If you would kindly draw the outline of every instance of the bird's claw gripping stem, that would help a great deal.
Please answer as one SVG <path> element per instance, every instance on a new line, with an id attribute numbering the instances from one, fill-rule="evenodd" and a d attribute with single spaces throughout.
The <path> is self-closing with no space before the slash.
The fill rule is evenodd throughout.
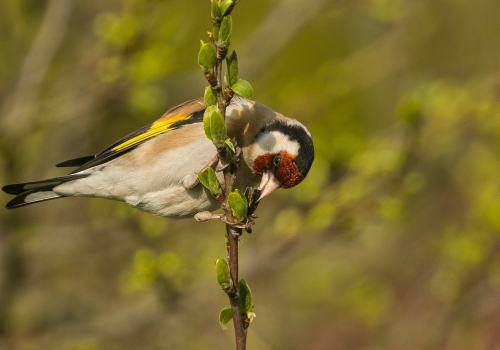
<path id="1" fill-rule="evenodd" d="M 206 222 L 212 219 L 222 219 L 220 218 L 224 215 L 222 214 L 214 214 L 208 211 L 205 211 L 201 212 L 197 212 L 199 213 L 195 214 L 194 219 L 199 222 Z"/>
<path id="2" fill-rule="evenodd" d="M 252 233 L 252 229 L 251 228 L 255 223 L 255 221 L 251 219 L 248 219 L 247 223 L 237 223 L 229 222 L 226 217 L 225 215 L 221 215 L 220 218 L 221 221 L 226 224 L 232 227 L 240 229 L 243 229 L 249 233 Z M 256 218 L 256 216 L 252 215 L 253 218 Z"/>

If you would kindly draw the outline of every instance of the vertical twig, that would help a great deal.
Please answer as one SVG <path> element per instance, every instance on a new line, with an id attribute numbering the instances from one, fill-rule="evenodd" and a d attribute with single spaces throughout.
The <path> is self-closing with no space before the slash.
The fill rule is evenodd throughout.
<path id="1" fill-rule="evenodd" d="M 243 320 L 239 297 L 237 286 L 238 276 L 238 238 L 241 233 L 241 229 L 235 229 L 227 225 L 229 240 L 229 253 L 228 258 L 231 278 L 235 286 L 235 290 L 234 294 L 228 294 L 233 314 L 233 321 L 235 332 L 236 346 L 237 350 L 242 350 L 246 349 L 246 343 L 247 331 L 245 326 Z"/>
<path id="2" fill-rule="evenodd" d="M 218 153 L 219 163 L 216 170 L 223 172 L 224 184 L 222 189 L 213 170 L 209 167 L 206 173 L 200 173 L 199 178 L 212 194 L 222 201 L 222 208 L 225 213 L 220 219 L 226 223 L 227 241 L 227 261 L 220 259 L 216 261 L 216 270 L 218 282 L 229 297 L 231 308 L 224 308 L 221 312 L 219 320 L 223 329 L 232 316 L 235 332 L 236 350 L 246 350 L 247 329 L 253 317 L 251 292 L 246 282 L 238 279 L 238 241 L 244 227 L 249 233 L 253 224 L 249 207 L 250 200 L 247 194 L 250 189 L 244 194 L 238 190 L 232 192 L 241 152 L 236 143 L 227 136 L 226 115 L 226 108 L 230 103 L 235 92 L 244 97 L 250 98 L 253 92 L 250 84 L 246 81 L 238 79 L 237 57 L 234 51 L 227 58 L 227 86 L 224 87 L 222 75 L 223 63 L 227 56 L 232 26 L 231 11 L 238 0 L 212 0 L 212 15 L 214 30 L 207 33 L 214 46 L 202 42 L 198 57 L 198 61 L 211 87 L 205 90 L 204 102 L 207 107 L 204 116 L 204 127 L 206 135 L 216 146 Z"/>
<path id="3" fill-rule="evenodd" d="M 233 314 L 233 322 L 235 331 L 236 347 L 237 350 L 242 350 L 246 349 L 246 329 L 243 322 L 242 312 L 239 299 L 238 288 L 238 238 L 242 235 L 242 230 L 234 228 L 230 225 L 226 224 L 226 228 L 229 242 L 228 257 L 228 263 L 230 271 L 230 275 L 233 282 L 234 292 L 228 294 Z M 217 97 L 217 104 L 225 120 L 226 103 L 231 101 L 226 101 L 223 94 L 222 83 L 222 63 L 226 53 L 221 50 L 215 42 L 217 55 L 216 74 L 216 85 L 214 91 Z M 229 223 L 234 223 L 234 219 L 228 201 L 228 197 L 232 190 L 233 179 L 236 175 L 237 167 L 230 163 L 223 171 L 224 175 L 225 188 L 224 199 L 224 208 L 226 219 Z M 228 163 L 229 159 L 225 158 L 224 162 Z M 223 155 L 227 158 L 227 152 Z"/>

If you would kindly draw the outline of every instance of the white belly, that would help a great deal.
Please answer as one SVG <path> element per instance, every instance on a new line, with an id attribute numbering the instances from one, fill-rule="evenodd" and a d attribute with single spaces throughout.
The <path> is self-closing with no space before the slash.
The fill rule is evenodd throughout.
<path id="1" fill-rule="evenodd" d="M 200 211 L 217 209 L 217 203 L 208 191 L 200 184 L 191 189 L 185 189 L 182 185 L 182 180 L 187 173 L 198 173 L 215 156 L 216 151 L 212 143 L 192 125 L 193 133 L 182 132 L 184 137 L 172 146 L 172 138 L 179 130 L 175 130 L 150 140 L 131 151 L 117 158 L 106 163 L 84 171 L 90 173 L 88 177 L 65 183 L 54 188 L 55 193 L 65 196 L 81 196 L 102 198 L 123 201 L 138 209 L 169 218 L 180 218 L 192 216 Z M 179 144 L 183 146 L 174 147 Z M 201 125 L 196 126 L 201 129 Z"/>

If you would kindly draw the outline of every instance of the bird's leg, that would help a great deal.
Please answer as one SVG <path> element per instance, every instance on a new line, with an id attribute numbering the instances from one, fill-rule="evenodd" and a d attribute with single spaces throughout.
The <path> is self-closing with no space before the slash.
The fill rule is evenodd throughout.
<path id="1" fill-rule="evenodd" d="M 255 223 L 254 219 L 259 218 L 254 213 L 259 203 L 258 200 L 262 192 L 258 189 L 248 187 L 245 191 L 245 196 L 248 202 L 247 219 L 247 223 L 236 223 L 228 222 L 225 215 L 220 215 L 219 217 L 222 222 L 235 228 L 241 229 L 245 229 L 249 233 L 253 233 L 251 228 Z M 227 208 L 227 203 L 222 203 L 221 207 L 225 212 Z"/>
<path id="2" fill-rule="evenodd" d="M 197 212 L 199 213 L 195 214 L 194 219 L 199 222 L 206 222 L 212 219 L 222 219 L 220 218 L 224 215 L 222 214 L 214 214 L 208 211 L 205 211 L 201 212 Z"/>
<path id="3" fill-rule="evenodd" d="M 205 171 L 210 167 L 216 163 L 219 159 L 219 157 L 217 153 L 210 161 L 200 172 L 204 172 Z"/>
<path id="4" fill-rule="evenodd" d="M 245 223 L 234 223 L 227 221 L 227 219 L 225 215 L 221 215 L 220 218 L 221 221 L 230 226 L 236 228 L 241 229 L 245 229 L 248 233 L 252 233 L 252 229 L 251 228 L 255 223 L 255 221 L 251 219 L 252 218 L 257 218 L 257 216 L 256 215 L 252 215 L 251 218 L 248 218 L 247 222 Z"/>
<path id="5" fill-rule="evenodd" d="M 183 178 L 182 183 L 184 188 L 186 189 L 190 189 L 197 185 L 199 183 L 198 174 L 196 173 L 189 173 Z M 219 158 L 217 153 L 204 168 L 200 170 L 200 172 L 204 172 L 210 167 L 219 161 Z"/>

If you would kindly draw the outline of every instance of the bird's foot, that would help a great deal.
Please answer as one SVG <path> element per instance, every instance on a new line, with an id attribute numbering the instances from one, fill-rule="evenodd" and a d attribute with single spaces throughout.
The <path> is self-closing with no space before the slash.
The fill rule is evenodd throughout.
<path id="1" fill-rule="evenodd" d="M 189 173 L 183 178 L 182 183 L 183 187 L 186 189 L 190 189 L 194 187 L 199 183 L 198 174 L 194 173 Z"/>
<path id="2" fill-rule="evenodd" d="M 246 223 L 239 223 L 229 222 L 226 217 L 225 215 L 221 215 L 220 220 L 226 224 L 234 228 L 240 229 L 244 229 L 248 234 L 252 233 L 252 227 L 255 223 L 254 218 L 259 218 L 255 215 L 251 215 L 248 219 Z"/>
<path id="3" fill-rule="evenodd" d="M 205 172 L 208 168 L 209 167 L 210 167 L 215 164 L 219 161 L 219 157 L 217 153 L 210 161 L 200 172 Z"/>
<path id="4" fill-rule="evenodd" d="M 199 213 L 195 214 L 194 219 L 199 222 L 206 222 L 212 219 L 222 219 L 220 218 L 224 215 L 222 214 L 214 214 L 208 211 L 205 211 L 201 212 L 197 212 Z"/>

